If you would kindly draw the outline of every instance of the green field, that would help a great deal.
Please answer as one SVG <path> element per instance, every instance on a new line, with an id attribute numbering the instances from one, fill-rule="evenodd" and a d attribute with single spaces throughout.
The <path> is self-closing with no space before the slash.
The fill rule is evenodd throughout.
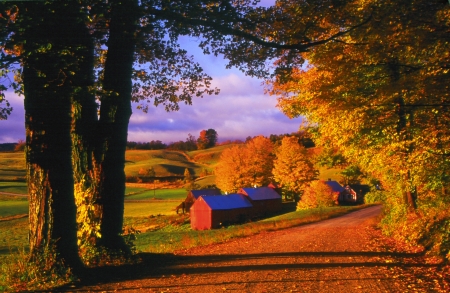
<path id="1" fill-rule="evenodd" d="M 0 182 L 0 192 L 11 193 L 23 194 L 27 194 L 27 183 L 25 182 L 10 181 L 8 182 Z"/>
<path id="2" fill-rule="evenodd" d="M 206 167 L 205 165 L 190 161 L 188 156 L 187 156 L 181 152 L 164 150 L 130 150 L 126 152 L 126 159 L 125 170 L 126 176 L 143 176 L 143 173 L 151 167 L 153 167 L 156 177 L 179 176 L 183 176 L 185 169 L 188 168 L 192 174 L 199 175 L 202 170 Z"/>
<path id="3" fill-rule="evenodd" d="M 128 200 L 146 200 L 150 199 L 169 200 L 180 200 L 180 201 L 186 198 L 187 192 L 184 188 L 180 188 L 178 189 L 161 189 L 153 190 L 145 189 L 135 194 L 126 196 L 127 201 Z"/>
<path id="4" fill-rule="evenodd" d="M 26 175 L 25 160 L 25 156 L 23 152 L 0 152 L 0 181 L 25 181 Z"/>
<path id="5" fill-rule="evenodd" d="M 222 151 L 227 148 L 233 145 L 225 145 L 203 150 L 199 150 L 191 152 L 185 153 L 179 151 L 163 150 L 130 150 L 126 151 L 126 161 L 125 170 L 126 176 L 142 176 L 142 172 L 153 166 L 157 177 L 178 176 L 182 176 L 187 167 L 196 177 L 205 169 L 212 171 L 213 167 L 216 165 Z M 0 152 L 0 181 L 24 181 L 26 175 L 25 160 L 25 156 L 23 152 Z"/>

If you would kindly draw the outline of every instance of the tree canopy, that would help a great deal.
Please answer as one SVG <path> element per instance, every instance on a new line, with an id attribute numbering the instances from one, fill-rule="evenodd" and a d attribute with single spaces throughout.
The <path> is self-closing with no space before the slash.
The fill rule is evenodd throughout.
<path id="1" fill-rule="evenodd" d="M 343 1 L 336 13 L 323 11 L 325 22 L 336 30 L 350 30 L 351 22 L 359 15 L 368 21 L 336 39 L 301 54 L 308 64 L 302 67 L 302 63 L 295 64 L 290 74 L 281 75 L 274 81 L 272 93 L 281 95 L 278 106 L 290 117 L 304 115 L 317 130 L 315 139 L 318 145 L 331 145 L 342 153 L 348 161 L 361 166 L 363 170 L 381 181 L 384 187 L 390 191 L 387 204 L 391 222 L 390 229 L 395 230 L 396 224 L 407 225 L 405 219 L 420 214 L 440 214 L 448 208 L 449 168 L 448 152 L 450 145 L 448 140 L 449 106 L 449 57 L 450 47 L 449 26 L 450 4 L 445 1 L 427 1 L 416 0 L 391 2 Z M 405 227 L 403 237 L 417 240 L 417 232 Z"/>

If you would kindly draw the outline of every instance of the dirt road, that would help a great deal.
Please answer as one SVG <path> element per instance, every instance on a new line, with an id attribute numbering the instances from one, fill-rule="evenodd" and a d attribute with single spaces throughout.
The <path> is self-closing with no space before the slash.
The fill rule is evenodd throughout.
<path id="1" fill-rule="evenodd" d="M 197 248 L 179 252 L 175 255 L 145 255 L 142 265 L 122 268 L 120 275 L 114 282 L 110 282 L 112 271 L 91 271 L 91 277 L 84 286 L 70 291 L 168 292 L 278 292 L 449 292 L 447 271 L 432 263 L 426 263 L 426 258 L 419 253 L 400 251 L 392 246 L 388 239 L 381 237 L 378 231 L 371 227 L 380 211 L 380 207 L 372 207 L 338 218 L 304 226 L 279 231 L 262 233 L 258 235 L 234 240 L 226 243 Z"/>

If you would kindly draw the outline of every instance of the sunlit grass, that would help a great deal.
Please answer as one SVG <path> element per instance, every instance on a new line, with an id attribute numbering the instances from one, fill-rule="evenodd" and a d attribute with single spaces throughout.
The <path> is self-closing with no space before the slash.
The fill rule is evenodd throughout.
<path id="1" fill-rule="evenodd" d="M 171 215 L 176 214 L 175 207 L 180 203 L 171 201 L 164 201 L 160 202 L 156 201 L 150 202 L 126 202 L 125 205 L 124 217 L 146 217 L 152 215 Z"/>
<path id="2" fill-rule="evenodd" d="M 28 214 L 28 201 L 24 200 L 0 200 L 0 219 L 3 218 L 18 215 L 24 214 Z"/>
<path id="3" fill-rule="evenodd" d="M 162 200 L 182 200 L 186 198 L 187 193 L 186 189 L 182 188 L 178 188 L 180 189 L 161 189 L 151 190 L 145 189 L 142 191 L 138 193 L 133 195 L 127 196 L 126 197 L 127 200 L 143 200 L 154 199 L 154 198 Z"/>
<path id="4" fill-rule="evenodd" d="M 27 194 L 28 192 L 27 183 L 25 182 L 9 181 L 7 182 L 0 182 L 0 192 L 12 193 L 23 194 Z"/>

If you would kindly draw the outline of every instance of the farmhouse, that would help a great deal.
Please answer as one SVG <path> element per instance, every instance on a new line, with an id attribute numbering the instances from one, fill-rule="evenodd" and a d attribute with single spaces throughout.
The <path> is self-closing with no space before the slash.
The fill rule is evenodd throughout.
<path id="1" fill-rule="evenodd" d="M 230 194 L 228 195 L 202 195 L 195 201 L 190 210 L 191 228 L 195 230 L 203 230 L 217 228 L 227 224 L 238 223 L 243 222 L 248 219 L 253 207 L 249 200 L 243 194 Z"/>
<path id="2" fill-rule="evenodd" d="M 357 201 L 357 195 L 355 191 L 349 186 L 348 185 L 345 187 L 341 186 L 338 182 L 330 180 L 324 182 L 332 189 L 332 193 L 337 193 L 338 195 L 338 202 L 339 204 L 343 204 L 356 203 Z"/>
<path id="3" fill-rule="evenodd" d="M 259 217 L 276 212 L 280 211 L 282 208 L 282 199 L 280 195 L 272 188 L 268 187 L 259 187 L 255 188 L 241 188 L 238 193 L 245 195 L 253 205 L 253 212 L 252 217 Z"/>

